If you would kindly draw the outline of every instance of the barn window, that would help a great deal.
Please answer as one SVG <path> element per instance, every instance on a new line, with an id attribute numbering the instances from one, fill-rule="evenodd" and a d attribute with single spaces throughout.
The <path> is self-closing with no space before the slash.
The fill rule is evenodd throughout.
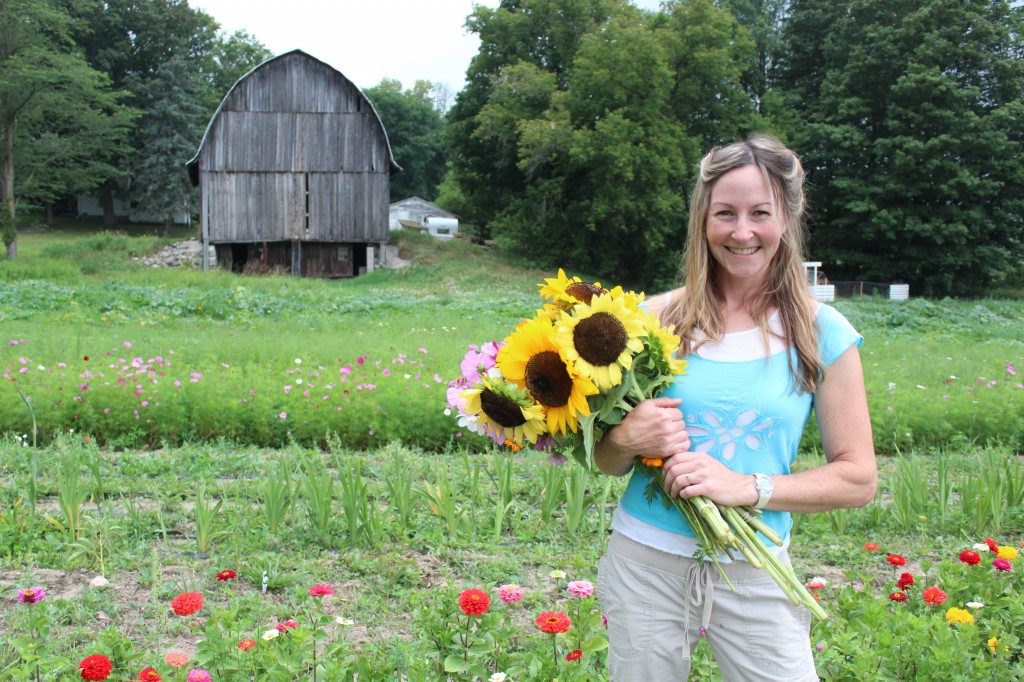
<path id="1" fill-rule="evenodd" d="M 338 246 L 337 260 L 340 262 L 348 262 L 351 258 L 351 248 L 348 246 Z"/>

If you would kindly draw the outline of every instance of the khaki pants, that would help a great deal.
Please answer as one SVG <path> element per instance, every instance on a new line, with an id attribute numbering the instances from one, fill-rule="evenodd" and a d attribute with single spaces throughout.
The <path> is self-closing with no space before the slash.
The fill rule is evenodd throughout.
<path id="1" fill-rule="evenodd" d="M 608 654 L 609 679 L 613 682 L 685 681 L 690 673 L 691 655 L 703 631 L 706 635 L 725 681 L 736 682 L 760 680 L 818 681 L 809 640 L 810 614 L 804 607 L 794 605 L 766 572 L 742 562 L 722 565 L 737 592 L 733 592 L 712 564 L 662 552 L 613 532 L 607 550 L 599 564 L 596 596 L 608 620 L 609 649 Z M 788 555 L 779 557 L 788 566 Z"/>

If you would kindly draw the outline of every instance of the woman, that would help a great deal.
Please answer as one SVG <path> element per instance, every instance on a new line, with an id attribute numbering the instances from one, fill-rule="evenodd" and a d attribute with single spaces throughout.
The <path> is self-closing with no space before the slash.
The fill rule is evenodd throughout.
<path id="1" fill-rule="evenodd" d="M 681 497 L 704 496 L 722 505 L 754 505 L 765 510 L 763 519 L 785 539 L 778 556 L 786 563 L 791 512 L 811 512 L 866 505 L 873 499 L 878 481 L 858 347 L 863 340 L 840 313 L 811 299 L 802 264 L 804 173 L 796 155 L 773 137 L 759 135 L 709 152 L 702 161 L 692 196 L 685 258 L 685 287 L 650 298 L 648 308 L 668 324 L 676 324 L 689 370 L 661 397 L 641 403 L 596 446 L 596 462 L 607 475 L 625 476 L 637 456 L 663 456 L 666 492 Z M 794 605 L 763 570 L 720 556 L 735 593 L 709 563 L 693 558 L 701 554 L 692 531 L 675 509 L 645 498 L 646 478 L 633 475 L 615 513 L 609 547 L 600 562 L 598 596 L 608 621 L 611 681 L 687 680 L 693 648 L 704 634 L 726 680 L 817 680 L 809 639 L 810 613 Z M 812 406 L 816 415 L 826 460 L 823 465 L 795 474 L 789 471 Z"/>

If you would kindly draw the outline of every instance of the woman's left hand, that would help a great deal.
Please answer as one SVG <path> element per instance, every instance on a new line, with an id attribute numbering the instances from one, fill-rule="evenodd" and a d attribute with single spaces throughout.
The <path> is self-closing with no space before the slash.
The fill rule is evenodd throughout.
<path id="1" fill-rule="evenodd" d="M 690 498 L 697 496 L 703 496 L 717 503 L 728 506 L 754 505 L 758 498 L 752 475 L 734 472 L 717 460 L 707 454 L 695 452 L 685 452 L 673 456 L 665 460 L 663 467 L 666 491 L 670 497 Z"/>

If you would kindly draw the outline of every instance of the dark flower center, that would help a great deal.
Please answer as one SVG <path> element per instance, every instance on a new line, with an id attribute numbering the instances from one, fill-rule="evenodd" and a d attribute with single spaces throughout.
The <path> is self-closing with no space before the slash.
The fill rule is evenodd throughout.
<path id="1" fill-rule="evenodd" d="M 527 363 L 525 373 L 525 379 L 528 389 L 535 400 L 546 407 L 561 407 L 568 403 L 572 388 L 572 379 L 558 353 L 554 351 L 545 351 L 533 355 Z"/>
<path id="2" fill-rule="evenodd" d="M 580 301 L 588 305 L 591 303 L 593 296 L 606 293 L 606 290 L 588 283 L 580 282 L 574 282 L 566 287 L 565 292 Z"/>
<path id="3" fill-rule="evenodd" d="M 573 342 L 576 350 L 584 360 L 595 366 L 606 366 L 614 362 L 625 349 L 628 339 L 627 332 L 622 324 L 614 315 L 604 312 L 598 312 L 585 319 L 578 322 L 573 331 Z"/>
<path id="4" fill-rule="evenodd" d="M 481 393 L 481 407 L 485 414 L 494 422 L 505 428 L 514 428 L 523 425 L 526 420 L 519 405 L 512 399 L 498 394 L 488 389 L 484 389 Z"/>

